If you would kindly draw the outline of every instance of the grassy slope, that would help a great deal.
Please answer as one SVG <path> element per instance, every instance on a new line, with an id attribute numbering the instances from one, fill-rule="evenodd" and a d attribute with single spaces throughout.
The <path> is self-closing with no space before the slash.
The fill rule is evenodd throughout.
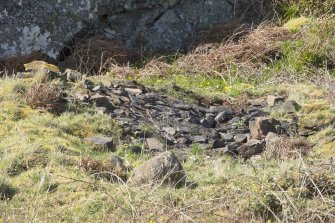
<path id="1" fill-rule="evenodd" d="M 141 82 L 162 89 L 168 89 L 167 93 L 192 100 L 192 95 L 186 95 L 167 87 L 175 83 L 183 88 L 211 97 L 230 97 L 234 102 L 234 97 L 246 93 L 251 96 L 262 96 L 275 91 L 285 93 L 291 98 L 296 100 L 304 107 L 298 114 L 302 123 L 327 124 L 330 126 L 307 140 L 317 144 L 309 156 L 297 159 L 290 158 L 282 160 L 271 157 L 259 157 L 245 162 L 241 160 L 233 160 L 228 157 L 207 157 L 202 153 L 190 156 L 184 165 L 189 181 L 197 185 L 178 189 L 163 187 L 154 188 L 144 187 L 135 187 L 131 183 L 121 184 L 111 184 L 102 179 L 97 179 L 80 169 L 78 164 L 82 158 L 89 157 L 104 160 L 108 159 L 110 153 L 94 151 L 91 145 L 83 142 L 82 138 L 100 133 L 108 135 L 118 140 L 121 133 L 118 125 L 108 116 L 95 115 L 92 108 L 77 108 L 73 105 L 69 105 L 69 111 L 59 116 L 43 111 L 32 109 L 23 100 L 22 89 L 28 89 L 33 80 L 21 80 L 8 78 L 0 80 L 0 193 L 10 197 L 0 202 L 0 221 L 9 222 L 132 222 L 193 222 L 232 222 L 236 221 L 252 222 L 269 221 L 300 222 L 333 222 L 335 214 L 335 167 L 330 158 L 335 157 L 334 142 L 324 141 L 325 138 L 335 136 L 333 125 L 335 118 L 330 88 L 323 84 L 322 78 L 330 78 L 334 70 L 329 64 L 334 61 L 334 19 L 318 22 L 304 33 L 302 39 L 287 41 L 282 45 L 281 56 L 268 66 L 255 69 L 253 73 L 268 77 L 265 81 L 250 82 L 253 76 L 232 81 L 231 76 L 225 76 L 225 71 L 216 77 L 200 74 L 196 76 L 188 76 L 187 72 L 179 67 L 161 71 L 168 75 L 164 77 L 140 78 Z M 144 155 L 132 155 L 127 150 L 127 146 L 119 142 L 119 153 L 133 168 L 149 158 Z M 94 77 L 94 81 L 110 82 L 115 77 L 107 75 L 102 77 Z M 276 118 L 288 119 L 282 114 L 273 113 Z M 82 84 L 78 83 L 71 89 L 80 90 Z M 316 47 L 319 42 L 325 43 L 320 47 Z M 239 71 L 234 69 L 238 77 Z"/>

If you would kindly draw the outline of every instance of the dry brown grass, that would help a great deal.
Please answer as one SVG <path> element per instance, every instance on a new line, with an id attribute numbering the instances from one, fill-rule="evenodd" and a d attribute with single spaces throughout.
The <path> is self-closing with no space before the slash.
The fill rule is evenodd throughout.
<path id="1" fill-rule="evenodd" d="M 294 35 L 284 28 L 276 27 L 261 26 L 245 37 L 240 39 L 238 42 L 230 42 L 223 44 L 205 44 L 198 47 L 195 50 L 184 57 L 180 58 L 177 62 L 178 66 L 187 70 L 193 73 L 199 73 L 199 72 L 207 74 L 216 75 L 221 72 L 230 69 L 232 65 L 246 66 L 252 68 L 256 68 L 266 64 L 270 63 L 275 59 L 279 52 L 281 43 L 286 40 L 292 39 Z"/>
<path id="2" fill-rule="evenodd" d="M 9 74 L 10 75 L 20 71 L 24 71 L 25 69 L 24 64 L 26 64 L 32 61 L 39 61 L 37 60 L 46 61 L 52 63 L 56 62 L 54 61 L 50 58 L 44 54 L 40 52 L 35 52 L 28 55 L 23 56 L 21 55 L 14 56 L 7 59 L 1 60 L 0 61 L 0 77 L 3 71 L 4 74 L 5 72 Z"/>
<path id="3" fill-rule="evenodd" d="M 60 91 L 55 83 L 42 83 L 38 82 L 34 84 L 25 92 L 25 100 L 28 105 L 35 109 L 41 109 L 51 111 L 56 109 L 60 104 L 61 100 L 61 96 Z"/>
<path id="4" fill-rule="evenodd" d="M 127 180 L 127 174 L 126 172 L 121 170 L 122 169 L 117 169 L 111 165 L 108 161 L 99 160 L 89 157 L 87 158 L 83 158 L 80 163 L 80 165 L 79 165 L 82 170 L 91 174 L 98 178 L 102 178 L 108 180 L 108 181 L 117 182 L 121 180 L 123 182 Z"/>
<path id="5" fill-rule="evenodd" d="M 283 160 L 290 158 L 300 158 L 308 154 L 312 147 L 306 140 L 299 139 L 281 138 L 274 142 L 267 144 L 264 154 L 265 157 L 272 157 L 276 159 Z"/>
<path id="6" fill-rule="evenodd" d="M 120 41 L 115 39 L 113 40 L 100 36 L 94 36 L 92 37 L 87 37 L 77 41 L 75 44 L 74 49 L 71 56 L 61 63 L 61 66 L 66 68 L 70 67 L 79 70 L 84 73 L 101 73 L 109 70 L 111 65 L 115 64 L 122 65 L 126 65 L 135 61 L 139 58 L 138 54 L 135 50 L 130 48 Z"/>

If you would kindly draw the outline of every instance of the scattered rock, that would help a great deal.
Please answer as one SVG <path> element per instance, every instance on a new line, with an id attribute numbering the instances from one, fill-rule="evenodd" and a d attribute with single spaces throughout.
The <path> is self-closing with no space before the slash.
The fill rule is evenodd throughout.
<path id="1" fill-rule="evenodd" d="M 99 95 L 100 94 L 96 94 L 91 97 L 92 102 L 98 107 L 104 107 L 108 110 L 112 110 L 114 107 L 109 98 L 110 97 Z"/>
<path id="2" fill-rule="evenodd" d="M 248 159 L 253 156 L 261 153 L 264 151 L 265 143 L 265 141 L 263 140 L 251 139 L 246 143 L 236 149 L 237 152 L 239 156 L 245 159 Z"/>
<path id="3" fill-rule="evenodd" d="M 234 135 L 229 133 L 220 133 L 221 137 L 226 141 L 229 142 L 233 142 L 234 140 Z"/>
<path id="4" fill-rule="evenodd" d="M 208 142 L 207 138 L 202 135 L 198 135 L 194 136 L 192 141 L 195 143 L 207 143 Z"/>
<path id="5" fill-rule="evenodd" d="M 278 110 L 287 114 L 292 114 L 296 113 L 299 110 L 300 106 L 296 103 L 298 102 L 291 100 L 293 101 L 286 101 L 284 102 L 280 105 L 278 105 Z"/>
<path id="6" fill-rule="evenodd" d="M 211 116 L 207 116 L 207 117 L 201 120 L 200 122 L 203 127 L 208 128 L 212 128 L 214 127 L 216 123 L 215 119 Z"/>
<path id="7" fill-rule="evenodd" d="M 66 69 L 64 73 L 64 76 L 65 74 L 67 80 L 73 82 L 79 81 L 82 77 L 82 74 L 80 72 L 70 69 Z"/>
<path id="8" fill-rule="evenodd" d="M 113 155 L 110 158 L 110 166 L 113 172 L 116 173 L 121 176 L 124 175 L 126 175 L 127 171 L 127 168 L 124 163 L 123 158 L 122 160 L 119 156 Z"/>
<path id="9" fill-rule="evenodd" d="M 173 136 L 177 133 L 177 130 L 175 128 L 169 127 L 163 127 L 163 130 L 170 135 Z"/>
<path id="10" fill-rule="evenodd" d="M 238 134 L 233 137 L 235 138 L 233 138 L 236 143 L 245 143 L 247 140 L 247 135 L 243 134 Z"/>
<path id="11" fill-rule="evenodd" d="M 102 136 L 92 136 L 94 137 L 85 138 L 84 141 L 86 141 L 95 145 L 94 149 L 98 150 L 102 150 L 115 151 L 116 147 L 116 146 L 113 139 L 108 137 Z"/>
<path id="12" fill-rule="evenodd" d="M 234 113 L 233 109 L 229 106 L 210 106 L 208 110 L 209 113 L 214 113 L 212 114 L 224 112 L 229 115 L 233 115 Z"/>
<path id="13" fill-rule="evenodd" d="M 285 97 L 284 96 L 268 95 L 267 100 L 267 104 L 271 107 L 275 106 L 276 105 L 281 102 L 285 101 Z"/>
<path id="14" fill-rule="evenodd" d="M 272 118 L 266 117 L 256 117 L 255 120 L 249 122 L 249 126 L 251 137 L 256 139 L 260 139 L 266 136 L 269 132 L 273 132 L 276 133 L 279 131 L 280 123 L 280 122 Z"/>
<path id="15" fill-rule="evenodd" d="M 221 112 L 215 117 L 215 121 L 218 123 L 222 123 L 226 121 L 230 118 L 232 114 L 225 111 L 222 112 Z"/>
<path id="16" fill-rule="evenodd" d="M 164 151 L 164 147 L 163 143 L 161 143 L 158 139 L 154 138 L 148 138 L 146 139 L 146 143 L 147 145 L 149 150 Z"/>
<path id="17" fill-rule="evenodd" d="M 224 139 L 217 139 L 215 140 L 214 141 L 212 146 L 215 150 L 215 148 L 221 148 L 225 146 L 226 144 Z"/>
<path id="18" fill-rule="evenodd" d="M 134 169 L 133 181 L 138 185 L 146 184 L 150 185 L 161 184 L 165 184 L 173 186 L 182 186 L 185 182 L 186 175 L 181 164 L 178 159 L 173 152 L 167 151 L 156 156 L 152 158 L 143 164 Z"/>

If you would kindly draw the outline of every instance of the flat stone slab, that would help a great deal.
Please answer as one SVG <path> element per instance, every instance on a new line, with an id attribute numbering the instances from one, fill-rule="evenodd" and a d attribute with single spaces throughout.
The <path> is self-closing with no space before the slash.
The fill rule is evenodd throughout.
<path id="1" fill-rule="evenodd" d="M 114 142 L 112 138 L 107 137 L 103 136 L 94 136 L 92 137 L 84 138 L 84 141 L 86 141 L 95 145 L 95 149 L 100 150 L 116 151 L 116 147 Z"/>

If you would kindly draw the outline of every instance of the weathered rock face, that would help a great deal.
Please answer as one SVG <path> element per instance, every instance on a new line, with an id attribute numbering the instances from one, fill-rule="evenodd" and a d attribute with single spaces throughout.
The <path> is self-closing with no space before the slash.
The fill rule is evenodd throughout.
<path id="1" fill-rule="evenodd" d="M 245 14 L 246 10 L 256 10 L 261 9 L 262 5 L 256 1 L 239 0 L 235 1 L 227 0 L 110 0 L 18 0 L 12 1 L 0 0 L 0 59 L 6 58 L 16 55 L 26 55 L 36 51 L 40 51 L 55 59 L 60 57 L 61 50 L 76 37 L 80 37 L 87 33 L 90 28 L 107 37 L 114 38 L 120 38 L 130 46 L 137 47 L 145 51 L 152 50 L 166 50 L 171 51 L 189 48 L 193 36 L 198 30 L 210 27 L 218 22 L 227 21 Z"/>

